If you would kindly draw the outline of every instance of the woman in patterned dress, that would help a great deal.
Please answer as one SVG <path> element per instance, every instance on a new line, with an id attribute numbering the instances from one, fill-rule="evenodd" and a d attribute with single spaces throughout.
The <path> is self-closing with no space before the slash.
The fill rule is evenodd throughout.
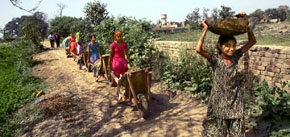
<path id="1" fill-rule="evenodd" d="M 242 94 L 240 90 L 240 84 L 238 80 L 238 62 L 239 58 L 253 46 L 256 42 L 255 36 L 252 31 L 248 31 L 248 43 L 239 49 L 236 50 L 236 39 L 232 36 L 220 36 L 218 42 L 217 47 L 219 51 L 218 55 L 206 52 L 202 48 L 208 27 L 204 20 L 201 24 L 204 29 L 200 39 L 196 47 L 197 52 L 208 60 L 212 66 L 214 75 L 213 80 L 213 84 L 211 92 L 209 99 L 207 116 L 203 122 L 203 130 L 202 135 L 205 137 L 224 137 L 228 136 L 239 137 L 245 137 L 244 111 L 244 105 L 243 98 Z M 244 15 L 246 13 L 239 13 Z"/>

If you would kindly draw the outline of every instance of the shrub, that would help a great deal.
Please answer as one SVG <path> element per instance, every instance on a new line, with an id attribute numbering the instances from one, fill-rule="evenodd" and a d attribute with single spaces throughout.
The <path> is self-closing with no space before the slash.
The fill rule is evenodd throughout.
<path id="1" fill-rule="evenodd" d="M 171 59 L 167 59 L 165 65 L 163 66 L 164 70 L 161 74 L 161 80 L 170 88 L 176 88 L 182 90 L 188 91 L 192 93 L 192 96 L 196 97 L 204 101 L 207 101 L 207 97 L 209 96 L 211 90 L 212 80 L 212 73 L 211 68 L 207 61 L 200 56 L 194 53 L 188 53 L 184 50 L 180 50 L 182 51 L 179 54 L 179 59 L 175 61 Z M 214 53 L 215 52 L 213 47 L 208 47 L 208 49 L 206 49 L 212 53 Z"/>
<path id="2" fill-rule="evenodd" d="M 281 82 L 283 87 L 279 87 L 275 85 L 273 87 L 269 87 L 266 81 L 264 81 L 260 83 L 256 81 L 254 83 L 254 101 L 246 104 L 248 111 L 249 123 L 248 121 L 247 126 L 254 129 L 260 124 L 263 122 L 269 123 L 269 127 L 267 128 L 269 135 L 276 136 L 280 136 L 286 135 L 285 133 L 289 134 L 290 130 L 289 128 L 289 124 L 288 125 L 288 129 L 285 129 L 281 128 L 285 123 L 289 123 L 290 122 L 290 111 L 289 113 L 290 105 L 290 94 L 286 91 L 285 86 L 290 86 L 290 83 L 285 82 Z"/>
<path id="3" fill-rule="evenodd" d="M 151 27 L 151 22 L 144 20 L 137 20 L 133 18 L 122 16 L 123 17 L 119 17 L 115 18 L 115 17 L 108 18 L 102 21 L 101 24 L 95 27 L 94 30 L 96 37 L 97 41 L 102 45 L 103 45 L 103 52 L 104 50 L 106 54 L 110 52 L 110 45 L 114 40 L 114 33 L 119 30 L 123 32 L 123 37 L 125 42 L 128 43 L 130 56 L 134 66 L 142 68 L 147 67 L 152 67 L 154 63 L 158 61 L 158 53 L 157 47 L 153 45 L 155 44 L 150 43 L 150 40 L 156 35 L 152 32 Z"/>

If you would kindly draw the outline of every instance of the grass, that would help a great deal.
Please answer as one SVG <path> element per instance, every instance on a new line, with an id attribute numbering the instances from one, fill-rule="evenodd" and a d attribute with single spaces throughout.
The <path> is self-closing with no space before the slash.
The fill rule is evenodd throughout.
<path id="1" fill-rule="evenodd" d="M 41 79 L 31 76 L 32 67 L 38 62 L 33 61 L 31 57 L 33 53 L 31 43 L 24 41 L 19 41 L 17 42 L 13 42 L 2 44 L 0 44 L 0 132 L 1 136 L 13 136 L 13 135 L 20 125 L 18 122 L 15 122 L 15 114 L 17 110 L 23 107 L 34 99 L 31 96 L 34 91 L 40 90 L 44 88 L 43 84 Z"/>
<path id="2" fill-rule="evenodd" d="M 276 29 L 280 29 L 281 27 L 285 27 L 285 26 L 289 28 L 290 26 L 290 25 L 288 25 L 280 24 L 280 27 L 276 24 L 261 24 L 256 27 L 256 31 L 254 31 L 255 37 L 256 35 L 257 45 L 267 45 L 286 46 L 290 46 L 290 36 L 289 34 L 285 35 L 278 35 L 270 31 L 267 31 L 266 28 L 269 29 L 269 28 Z M 202 33 L 202 30 L 194 30 L 196 31 L 184 32 L 177 33 L 171 34 L 160 34 L 160 39 L 163 41 L 180 41 L 197 42 L 199 39 Z M 209 31 L 208 32 L 205 41 L 214 41 L 218 40 L 219 35 L 217 35 Z M 235 36 L 237 40 L 247 40 L 247 34 L 243 34 L 241 35 Z"/>

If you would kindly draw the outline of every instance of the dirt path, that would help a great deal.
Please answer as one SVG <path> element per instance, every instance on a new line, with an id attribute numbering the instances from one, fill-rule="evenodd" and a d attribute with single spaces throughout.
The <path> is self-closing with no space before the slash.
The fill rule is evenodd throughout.
<path id="1" fill-rule="evenodd" d="M 43 62 L 35 67 L 34 66 L 33 75 L 45 79 L 49 86 L 44 97 L 49 97 L 57 95 L 69 95 L 79 100 L 77 103 L 81 104 L 81 109 L 77 109 L 73 110 L 67 115 L 60 114 L 47 118 L 31 127 L 31 131 L 22 136 L 82 136 L 106 136 L 110 137 L 117 136 L 135 137 L 144 136 L 188 136 L 192 137 L 201 135 L 202 125 L 201 127 L 202 121 L 206 113 L 206 107 L 178 92 L 177 93 L 178 95 L 173 99 L 169 99 L 160 83 L 154 83 L 151 90 L 153 99 L 150 105 L 151 109 L 150 119 L 145 120 L 139 116 L 139 114 L 130 103 L 123 105 L 117 104 L 117 97 L 114 95 L 116 88 L 110 86 L 104 82 L 95 82 L 93 74 L 79 69 L 76 63 L 72 58 L 66 58 L 63 48 L 48 50 L 34 56 L 34 59 Z M 45 42 L 45 47 L 49 49 L 49 43 Z"/>

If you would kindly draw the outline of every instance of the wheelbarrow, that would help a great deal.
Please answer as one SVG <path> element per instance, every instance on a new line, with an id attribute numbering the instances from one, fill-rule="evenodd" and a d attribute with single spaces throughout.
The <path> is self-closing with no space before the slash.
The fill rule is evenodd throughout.
<path id="1" fill-rule="evenodd" d="M 106 55 L 102 55 L 101 60 L 101 64 L 99 68 L 98 73 L 99 78 L 98 78 L 99 80 L 100 76 L 102 76 L 107 80 L 109 81 L 110 79 L 109 69 L 108 67 L 110 54 L 104 54 Z"/>
<path id="2" fill-rule="evenodd" d="M 70 45 L 69 47 L 65 47 L 65 51 L 67 58 L 71 56 Z"/>
<path id="3" fill-rule="evenodd" d="M 150 113 L 149 105 L 150 101 L 150 97 L 151 79 L 152 74 L 150 71 L 153 69 L 149 68 L 145 68 L 147 69 L 132 70 L 125 73 L 119 78 L 117 78 L 112 72 L 111 75 L 112 79 L 116 80 L 119 96 L 119 100 L 120 100 L 122 96 L 120 92 L 122 86 L 125 87 L 125 95 L 129 96 L 129 100 L 134 99 L 134 104 L 137 108 L 143 118 L 146 119 L 149 117 Z"/>

